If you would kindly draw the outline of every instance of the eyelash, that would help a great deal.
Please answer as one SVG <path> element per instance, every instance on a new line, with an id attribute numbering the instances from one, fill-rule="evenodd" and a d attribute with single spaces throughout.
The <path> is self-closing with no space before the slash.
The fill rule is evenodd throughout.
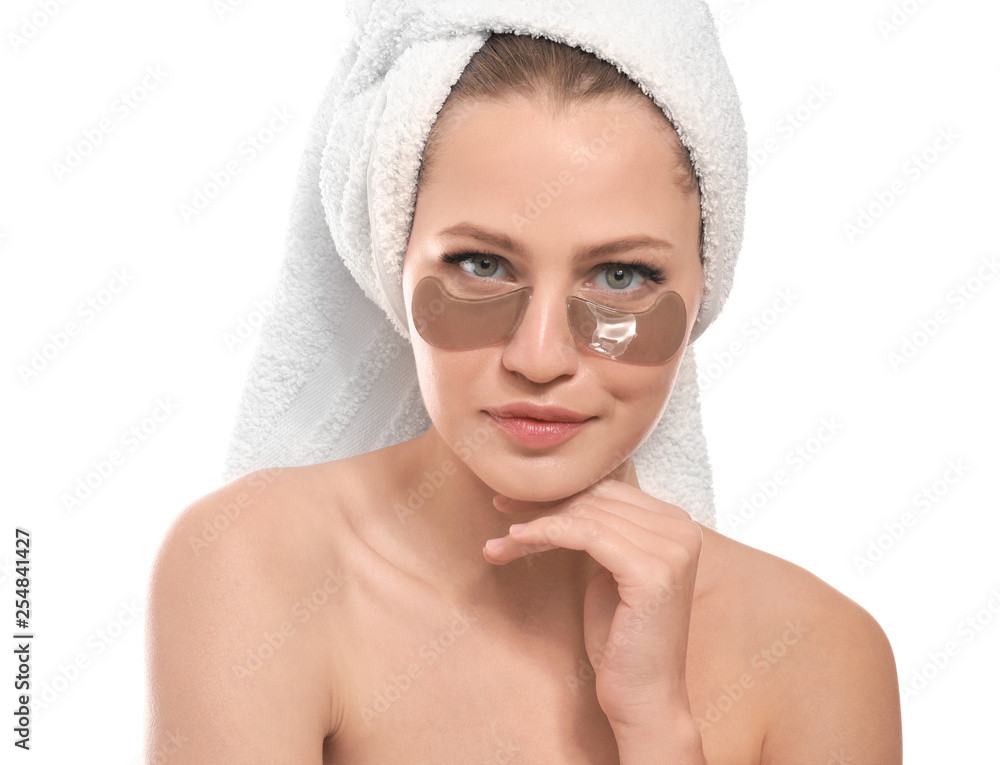
<path id="1" fill-rule="evenodd" d="M 650 281 L 656 284 L 665 283 L 666 275 L 661 268 L 647 261 L 638 259 L 631 261 L 622 261 L 608 262 L 601 265 L 605 267 L 622 266 L 637 270 L 641 273 Z M 456 264 L 474 257 L 480 257 L 498 260 L 504 260 L 499 256 L 489 253 L 474 251 L 460 251 L 462 252 L 444 253 L 439 258 L 440 262 L 450 264 Z"/>

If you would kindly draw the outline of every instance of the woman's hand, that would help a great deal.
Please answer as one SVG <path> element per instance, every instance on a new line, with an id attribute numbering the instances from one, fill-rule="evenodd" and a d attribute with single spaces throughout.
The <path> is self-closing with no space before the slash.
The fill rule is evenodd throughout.
<path id="1" fill-rule="evenodd" d="M 584 607 L 584 636 L 586 650 L 596 673 L 596 695 L 616 734 L 632 731 L 670 729 L 672 721 L 693 723 L 687 693 L 685 674 L 688 634 L 695 579 L 703 538 L 701 527 L 680 507 L 653 498 L 632 485 L 607 477 L 556 506 L 548 513 L 511 530 L 494 549 L 483 549 L 487 561 L 503 564 L 525 555 L 561 547 L 586 551 L 603 567 L 587 586 Z M 526 503 L 498 496 L 493 503 L 504 513 Z"/>

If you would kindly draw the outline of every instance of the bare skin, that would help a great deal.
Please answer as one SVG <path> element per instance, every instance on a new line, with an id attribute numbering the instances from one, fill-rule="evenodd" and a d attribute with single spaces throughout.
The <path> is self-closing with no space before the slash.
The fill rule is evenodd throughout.
<path id="1" fill-rule="evenodd" d="M 347 512 L 347 526 L 366 542 L 351 545 L 353 567 L 378 572 L 377 602 L 384 604 L 377 629 L 348 635 L 339 650 L 351 659 L 346 686 L 356 690 L 336 714 L 340 722 L 326 762 L 395 762 L 423 738 L 417 734 L 429 726 L 428 710 L 448 710 L 449 729 L 466 732 L 459 736 L 432 737 L 414 761 L 488 762 L 494 752 L 510 751 L 519 762 L 618 763 L 616 740 L 594 693 L 594 676 L 582 640 L 582 592 L 564 602 L 547 602 L 520 613 L 513 597 L 509 606 L 495 606 L 492 593 L 460 579 L 414 552 L 411 541 L 398 542 L 399 535 L 421 537 L 419 511 L 411 516 L 393 506 L 401 495 L 372 490 L 372 480 L 390 464 L 401 475 L 420 464 L 418 440 L 355 460 L 348 484 L 360 507 L 378 507 L 389 512 L 380 518 Z M 771 646 L 787 628 L 754 637 L 733 626 L 732 603 L 736 588 L 730 583 L 728 597 L 718 589 L 728 578 L 723 573 L 743 547 L 708 528 L 699 566 L 688 662 L 688 689 L 694 709 L 707 708 L 721 686 L 752 670 L 740 649 L 748 637 L 757 650 Z M 710 762 L 758 762 L 765 726 L 761 714 L 767 683 L 761 683 L 702 734 Z M 533 595 L 545 586 L 544 556 L 563 555 L 585 565 L 578 552 L 539 553 L 504 572 L 534 579 Z M 412 660 L 421 672 L 398 700 L 384 707 L 375 704 L 379 692 L 385 695 Z M 370 617 L 370 600 L 345 617 L 343 623 L 365 623 Z M 401 730 L 411 733 L 397 741 L 373 733 Z M 375 646 L 368 644 L 372 631 L 387 636 Z M 417 645 L 425 648 L 409 660 L 404 653 Z M 470 626 L 457 623 L 454 614 L 464 614 Z M 450 641 L 451 647 L 438 647 L 434 639 Z M 784 659 L 793 661 L 794 649 Z"/>
<path id="2" fill-rule="evenodd" d="M 698 197 L 683 193 L 674 181 L 674 146 L 655 113 L 617 100 L 558 117 L 527 102 L 473 105 L 458 116 L 418 198 L 403 271 L 406 306 L 420 277 L 463 266 L 438 260 L 443 251 L 484 250 L 482 237 L 443 233 L 459 222 L 515 239 L 511 248 L 494 236 L 487 250 L 491 268 L 459 278 L 497 278 L 535 286 L 533 301 L 515 335 L 502 345 L 458 351 L 430 348 L 410 328 L 421 391 L 434 425 L 417 439 L 334 463 L 252 473 L 199 500 L 180 517 L 161 549 L 151 584 L 148 755 L 167 751 L 171 734 L 184 738 L 169 762 L 368 763 L 418 762 L 699 763 L 895 763 L 901 761 L 898 686 L 891 648 L 878 624 L 863 609 L 803 569 L 704 528 L 695 543 L 686 511 L 643 495 L 630 456 L 664 411 L 684 350 L 668 363 L 640 368 L 577 350 L 565 322 L 565 295 L 610 289 L 608 265 L 637 254 L 661 267 L 688 309 L 687 341 L 701 298 Z M 597 654 L 586 645 L 588 588 L 599 576 L 615 582 L 595 558 L 611 550 L 613 536 L 595 535 L 586 550 L 554 537 L 540 550 L 506 536 L 510 523 L 567 516 L 565 500 L 603 482 L 642 505 L 618 501 L 602 520 L 627 525 L 643 554 L 661 555 L 688 590 L 650 617 L 669 632 L 663 646 L 645 645 L 646 659 L 670 653 L 663 706 L 645 704 L 645 725 L 621 725 L 631 708 L 618 693 L 599 698 L 598 679 L 633 646 Z M 522 400 L 571 407 L 594 418 L 568 442 L 539 452 L 515 444 L 491 421 L 485 407 Z M 638 234 L 672 243 L 667 248 L 642 245 L 636 253 L 607 251 L 580 266 L 576 253 Z M 562 189 L 528 225 L 511 223 L 546 183 L 561 178 Z M 603 147 L 583 169 L 572 158 L 600 138 Z M 498 493 L 517 500 L 507 511 L 493 505 Z M 505 539 L 498 555 L 482 550 L 492 538 Z M 653 521 L 664 530 L 661 539 L 641 527 Z M 634 270 L 635 285 L 656 289 Z M 649 724 L 649 709 L 663 712 Z"/>
<path id="3" fill-rule="evenodd" d="M 582 643 L 582 596 L 544 612 L 517 613 L 449 571 L 437 551 L 418 548 L 420 511 L 401 522 L 395 504 L 417 459 L 419 439 L 326 465 L 261 471 L 242 477 L 193 505 L 179 518 L 156 563 L 150 601 L 150 719 L 146 753 L 171 752 L 170 763 L 235 762 L 313 763 L 498 762 L 619 763 L 615 739 L 594 694 L 594 679 Z M 688 642 L 687 689 L 693 714 L 699 719 L 705 760 L 712 765 L 817 762 L 882 763 L 901 762 L 897 681 L 891 649 L 876 621 L 859 606 L 800 567 L 705 528 Z M 215 539 L 204 529 L 241 495 L 250 498 L 231 525 Z M 545 556 L 580 556 L 565 550 L 539 553 L 520 566 L 543 589 Z"/>
<path id="4" fill-rule="evenodd" d="M 564 603 L 532 598 L 545 584 L 544 556 L 563 556 L 587 567 L 586 553 L 562 550 L 537 553 L 510 572 L 533 590 L 522 602 L 542 605 L 518 609 L 519 598 L 495 594 L 480 579 L 457 576 L 439 553 L 423 547 L 420 509 L 410 515 L 396 504 L 407 486 L 419 486 L 424 437 L 360 457 L 316 480 L 334 480 L 343 496 L 356 496 L 355 508 L 380 508 L 378 513 L 346 511 L 340 544 L 348 569 L 370 571 L 363 600 L 344 594 L 338 644 L 350 694 L 334 709 L 334 736 L 327 742 L 325 762 L 504 762 L 508 751 L 514 762 L 619 763 L 615 739 L 594 694 L 594 675 L 582 642 L 582 593 Z M 802 568 L 705 528 L 691 622 L 687 663 L 687 689 L 708 763 L 825 762 L 842 751 L 844 762 L 893 762 L 899 735 L 892 707 L 897 681 L 889 647 L 879 626 L 863 609 Z M 835 717 L 821 722 L 813 717 L 821 702 Z M 806 737 L 796 721 L 806 719 L 816 728 Z M 409 476 L 411 483 L 385 482 L 387 475 Z M 396 700 L 378 706 L 379 694 Z M 409 684 L 401 678 L 415 665 Z M 347 625 L 366 625 L 366 629 L 342 629 Z M 765 737 L 775 739 L 765 750 Z"/>

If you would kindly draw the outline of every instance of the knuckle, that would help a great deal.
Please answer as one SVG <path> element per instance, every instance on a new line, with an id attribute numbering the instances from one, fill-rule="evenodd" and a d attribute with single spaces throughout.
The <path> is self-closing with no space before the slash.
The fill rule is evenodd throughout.
<path id="1" fill-rule="evenodd" d="M 686 531 L 686 535 L 691 549 L 700 550 L 703 543 L 704 537 L 703 531 L 700 525 L 696 522 L 691 520 Z"/>
<path id="2" fill-rule="evenodd" d="M 669 564 L 671 571 L 684 570 L 691 566 L 698 556 L 697 552 L 693 552 L 689 547 L 682 542 L 675 540 L 665 545 L 664 552 L 664 558 Z"/>
<path id="3" fill-rule="evenodd" d="M 679 545 L 696 555 L 699 553 L 703 543 L 704 537 L 703 531 L 700 525 L 692 519 L 685 518 L 678 523 L 672 523 L 668 532 L 670 537 Z"/>
<path id="4" fill-rule="evenodd" d="M 687 548 L 681 547 L 676 552 L 674 556 L 677 566 L 685 569 L 690 567 L 695 558 L 694 556 Z"/>
<path id="5" fill-rule="evenodd" d="M 542 530 L 542 537 L 547 540 L 557 538 L 561 534 L 564 529 L 563 525 L 556 519 L 554 519 L 547 523 Z"/>

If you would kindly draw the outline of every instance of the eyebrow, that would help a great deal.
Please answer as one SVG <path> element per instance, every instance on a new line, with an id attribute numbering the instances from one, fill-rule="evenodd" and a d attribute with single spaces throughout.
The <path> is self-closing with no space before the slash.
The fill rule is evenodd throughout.
<path id="1" fill-rule="evenodd" d="M 572 257 L 574 263 L 607 257 L 635 249 L 654 249 L 672 251 L 674 246 L 669 241 L 644 235 L 631 235 L 590 247 L 578 248 Z M 527 251 L 523 244 L 513 239 L 505 233 L 488 230 L 466 222 L 447 227 L 438 233 L 442 235 L 463 236 L 478 240 L 495 248 L 511 252 L 523 258 L 527 258 Z"/>

